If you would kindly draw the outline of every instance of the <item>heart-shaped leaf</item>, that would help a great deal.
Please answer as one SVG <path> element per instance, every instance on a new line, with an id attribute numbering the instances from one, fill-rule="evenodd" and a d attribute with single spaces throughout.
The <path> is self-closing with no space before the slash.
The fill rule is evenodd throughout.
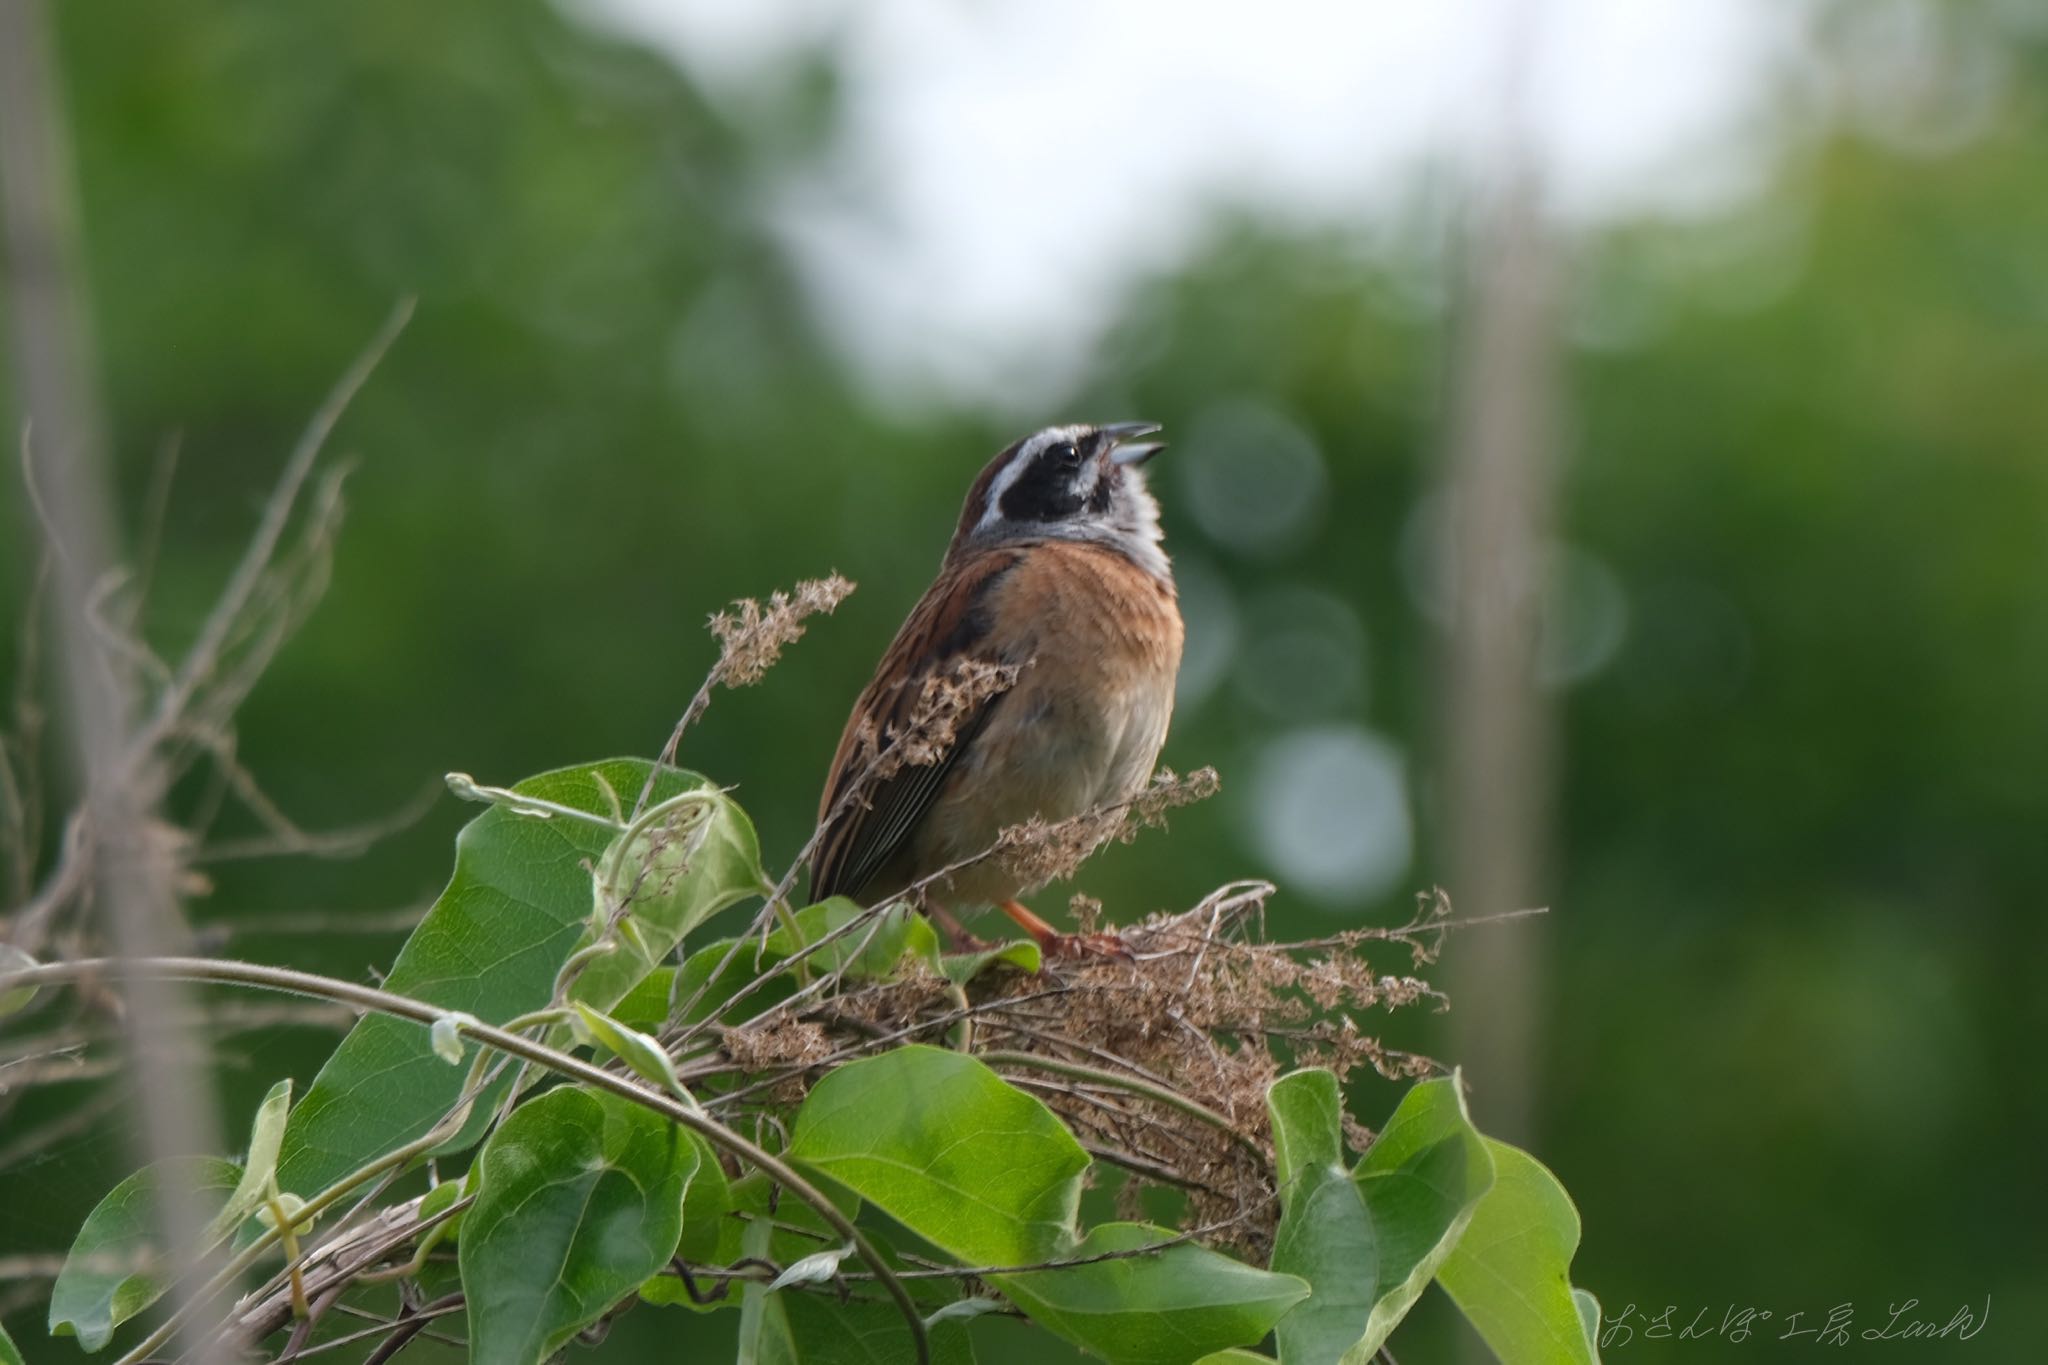
<path id="1" fill-rule="evenodd" d="M 516 793 L 596 816 L 597 824 L 566 815 L 538 816 L 495 805 L 465 827 L 456 840 L 455 872 L 447 888 L 401 950 L 384 985 L 395 992 L 496 1024 L 548 1004 L 559 969 L 591 929 L 592 868 L 616 840 L 615 806 L 639 790 L 651 766 L 640 760 L 615 760 L 547 773 L 516 784 Z M 430 1131 L 457 1101 L 466 1073 L 435 1056 L 426 1028 L 387 1016 L 371 1015 L 357 1023 L 320 1071 L 287 1125 L 278 1178 L 283 1186 L 310 1196 L 368 1161 Z M 727 799 L 684 881 L 693 884 L 687 894 L 718 902 L 749 893 L 759 880 L 753 830 L 737 807 Z M 654 784 L 655 801 L 711 786 L 703 777 L 666 769 Z M 448 1149 L 474 1142 L 500 1089 L 475 1105 L 470 1124 Z M 612 1003 L 591 992 L 596 984 L 587 971 L 578 996 L 602 1010 Z"/>
<path id="2" fill-rule="evenodd" d="M 1576 1208 L 1555 1176 L 1535 1158 L 1504 1142 L 1485 1140 L 1496 1171 L 1495 1183 L 1480 1203 L 1456 1249 L 1437 1271 L 1437 1279 L 1505 1365 L 1597 1365 L 1598 1304 L 1590 1294 L 1569 1285 L 1569 1264 L 1579 1242 L 1580 1224 Z"/>
<path id="3" fill-rule="evenodd" d="M 960 1053 L 913 1045 L 841 1066 L 818 1083 L 799 1111 L 789 1151 L 790 1159 L 849 1188 L 927 1240 L 972 1264 L 1026 1264 L 1048 1258 L 1069 1242 L 1087 1154 L 1042 1103 L 1007 1084 L 982 1063 Z"/>
<path id="4" fill-rule="evenodd" d="M 464 1216 L 458 1259 L 468 1304 L 472 1359 L 513 1365 L 535 1365 L 669 1262 L 682 1230 L 685 1191 L 700 1161 L 700 1147 L 662 1115 L 615 1095 L 568 1085 L 522 1104 L 492 1135 L 479 1157 L 476 1199 Z"/>
<path id="5" fill-rule="evenodd" d="M 1379 1138 L 1354 1171 L 1342 1166 L 1341 1099 L 1334 1074 L 1316 1068 L 1284 1077 L 1268 1090 L 1283 1210 L 1272 1257 L 1273 1269 L 1299 1275 L 1314 1287 L 1313 1297 L 1278 1325 L 1280 1356 L 1288 1365 L 1357 1365 L 1370 1361 L 1451 1251 L 1494 1177 L 1483 1139 L 1470 1124 L 1455 1076 L 1412 1086 Z"/>
<path id="6" fill-rule="evenodd" d="M 118 1326 L 150 1306 L 165 1290 L 160 1276 L 166 1267 L 156 1229 L 159 1193 L 170 1181 L 184 1182 L 195 1198 L 212 1209 L 223 1209 L 242 1179 L 242 1167 L 220 1158 L 190 1157 L 154 1164 L 134 1173 L 115 1186 L 88 1215 L 52 1288 L 48 1319 L 51 1335 L 75 1335 L 84 1351 L 95 1352 L 105 1346 Z"/>

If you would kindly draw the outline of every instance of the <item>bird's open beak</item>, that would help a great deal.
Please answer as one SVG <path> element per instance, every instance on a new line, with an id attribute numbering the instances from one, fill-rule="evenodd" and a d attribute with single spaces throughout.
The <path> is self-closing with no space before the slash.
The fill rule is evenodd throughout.
<path id="1" fill-rule="evenodd" d="M 1102 426 L 1099 430 L 1112 463 L 1122 466 L 1141 465 L 1166 447 L 1162 442 L 1139 442 L 1138 438 L 1155 434 L 1163 429 L 1160 424 L 1145 422 L 1129 422 Z"/>

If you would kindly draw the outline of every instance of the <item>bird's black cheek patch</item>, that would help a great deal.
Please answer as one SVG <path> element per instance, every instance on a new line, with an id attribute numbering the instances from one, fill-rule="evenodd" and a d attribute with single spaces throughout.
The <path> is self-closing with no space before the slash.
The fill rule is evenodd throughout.
<path id="1" fill-rule="evenodd" d="M 1003 517 L 1013 522 L 1051 522 L 1071 517 L 1081 510 L 1084 499 L 1073 489 L 1071 475 L 1059 469 L 1050 461 L 1040 460 L 1024 471 L 1003 496 L 1000 506 Z"/>

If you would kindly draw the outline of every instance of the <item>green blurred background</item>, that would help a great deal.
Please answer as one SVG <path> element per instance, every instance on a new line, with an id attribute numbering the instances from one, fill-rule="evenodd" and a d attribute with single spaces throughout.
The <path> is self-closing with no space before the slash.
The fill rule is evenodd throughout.
<path id="1" fill-rule="evenodd" d="M 1168 200 L 1179 247 L 1081 292 L 1074 330 L 1007 337 L 971 379 L 876 354 L 821 277 L 785 186 L 808 175 L 859 201 L 862 166 L 844 155 L 860 26 L 814 22 L 774 60 L 725 77 L 539 0 L 395 4 L 78 1 L 57 7 L 101 377 L 131 534 L 161 444 L 181 444 L 147 628 L 168 649 L 188 638 L 246 538 L 271 477 L 314 404 L 400 295 L 418 294 L 418 315 L 336 435 L 358 462 L 331 592 L 242 712 L 242 756 L 309 827 L 374 818 L 455 768 L 491 781 L 657 745 L 714 654 L 701 624 L 725 601 L 838 569 L 862 587 L 755 691 L 719 696 L 684 761 L 736 787 L 776 858 L 801 844 L 848 701 L 938 560 L 967 481 L 997 447 L 1053 420 L 1161 420 L 1176 446 L 1153 467 L 1189 606 L 1189 672 L 1166 762 L 1219 767 L 1225 794 L 1082 874 L 1116 919 L 1188 904 L 1228 877 L 1272 876 L 1276 933 L 1400 920 L 1416 891 L 1441 880 L 1439 643 L 1426 545 L 1465 323 L 1459 178 L 1440 155 L 1374 181 L 1356 215 L 1267 212 L 1259 192 Z M 1737 146 L 1760 170 L 1712 196 L 1561 209 L 1558 537 L 1540 675 L 1559 729 L 1545 871 L 1516 903 L 1548 906 L 1527 1143 L 1560 1173 L 1586 1220 L 1575 1276 L 1613 1312 L 1857 1309 L 1859 1330 L 1914 1297 L 1938 1320 L 1990 1298 L 1990 1327 L 1970 1342 L 1891 1345 L 1912 1360 L 2037 1360 L 2048 1337 L 2048 1115 L 2040 1059 L 2048 861 L 2048 25 L 2038 4 L 1801 4 L 1749 81 Z M 466 810 L 444 798 L 418 826 L 352 861 L 225 863 L 191 915 L 243 955 L 363 977 L 388 960 L 399 934 L 274 933 L 267 917 L 401 911 L 432 899 Z M 120 1111 L 0 1169 L 0 1259 L 60 1251 L 129 1155 Z M 277 1029 L 224 1047 L 230 1132 L 276 1073 L 308 1077 L 332 1035 Z M 0 678 L 14 678 L 32 553 L 18 479 L 0 479 Z M 1789 1358 L 1814 1342 L 1648 1340 L 1640 1315 L 1610 1361 Z M 1405 1362 L 1447 1360 L 1457 1328 L 1434 1295 L 1394 1343 Z M 40 1290 L 15 1279 L 0 1302 L 32 1359 L 71 1357 L 39 1336 Z M 82 1086 L 42 1086 L 9 1112 L 0 1145 L 80 1100 Z M 1027 186 L 1002 213 L 1089 214 L 1092 206 L 1051 182 Z M 1401 1018 L 1391 1036 L 1456 1062 L 1441 1021 Z M 658 1323 L 627 1321 L 649 1359 L 681 1359 Z M 1005 384 L 1003 356 L 1043 355 Z"/>

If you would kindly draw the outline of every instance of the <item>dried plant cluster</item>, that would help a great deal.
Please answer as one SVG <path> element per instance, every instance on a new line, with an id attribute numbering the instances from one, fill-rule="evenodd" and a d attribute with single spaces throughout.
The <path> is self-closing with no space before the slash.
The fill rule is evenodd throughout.
<path id="1" fill-rule="evenodd" d="M 716 1113 L 770 1113 L 801 1100 L 809 1082 L 834 1065 L 912 1040 L 966 1047 L 1057 1112 L 1095 1157 L 1126 1172 L 1125 1198 L 1151 1185 L 1185 1195 L 1182 1229 L 1212 1242 L 1263 1256 L 1277 1215 L 1265 1094 L 1273 1079 L 1296 1066 L 1324 1066 L 1344 1078 L 1363 1065 L 1390 1079 L 1422 1077 L 1442 1069 L 1428 1058 L 1387 1046 L 1362 1019 L 1422 1003 L 1442 1008 L 1445 997 L 1412 971 L 1435 961 L 1451 910 L 1441 890 L 1424 894 L 1410 923 L 1394 928 L 1364 928 L 1304 942 L 1266 942 L 1262 937 L 1268 882 L 1226 885 L 1184 913 L 1158 914 L 1119 932 L 1131 955 L 1059 963 L 1038 974 L 1003 968 L 978 974 L 963 991 L 909 958 L 893 980 L 855 983 L 766 1012 L 748 1025 L 722 1030 L 718 1071 L 730 1067 L 747 1081 L 706 1102 Z M 1206 770 L 1182 781 L 1167 776 L 1129 806 L 1083 818 L 1091 831 L 1126 838 L 1195 791 L 1214 791 L 1215 776 Z M 1006 837 L 1005 848 L 1025 848 L 1034 837 L 1064 846 L 1045 857 L 1064 859 L 1075 837 L 1062 823 Z M 1380 973 L 1365 954 L 1373 946 L 1405 950 L 1409 973 Z M 1373 1135 L 1352 1124 L 1346 1132 L 1361 1152 Z M 1076 896 L 1076 913 L 1088 924 L 1099 908 Z"/>

